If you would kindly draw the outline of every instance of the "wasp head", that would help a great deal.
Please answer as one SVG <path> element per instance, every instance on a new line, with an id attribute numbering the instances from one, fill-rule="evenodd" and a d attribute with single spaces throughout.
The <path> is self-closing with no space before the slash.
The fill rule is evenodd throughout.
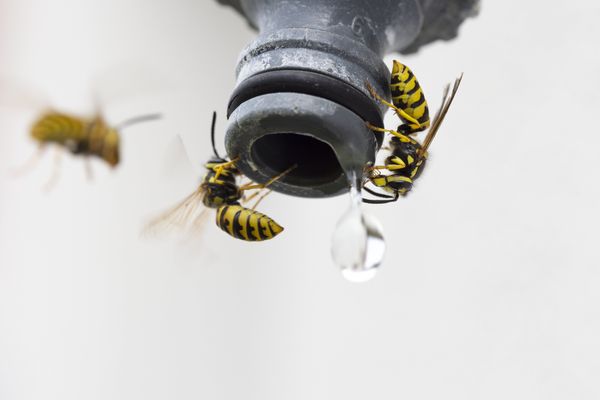
<path id="1" fill-rule="evenodd" d="M 116 129 L 111 128 L 107 128 L 106 135 L 104 139 L 104 144 L 102 153 L 102 157 L 111 167 L 115 167 L 119 163 L 120 159 L 119 150 L 119 135 Z"/>

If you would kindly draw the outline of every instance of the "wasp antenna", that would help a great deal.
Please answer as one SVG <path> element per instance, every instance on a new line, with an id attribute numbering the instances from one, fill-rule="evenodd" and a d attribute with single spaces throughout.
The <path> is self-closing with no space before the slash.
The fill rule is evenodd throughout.
<path id="1" fill-rule="evenodd" d="M 162 115 L 158 113 L 154 113 L 156 114 L 151 114 L 134 117 L 126 120 L 117 125 L 115 129 L 120 130 L 124 128 L 138 123 L 145 122 L 162 118 Z"/>
<path id="2" fill-rule="evenodd" d="M 216 111 L 213 111 L 213 114 L 211 126 L 211 141 L 213 149 L 215 156 L 219 159 L 221 159 L 216 149 L 215 140 L 215 135 L 216 115 Z"/>

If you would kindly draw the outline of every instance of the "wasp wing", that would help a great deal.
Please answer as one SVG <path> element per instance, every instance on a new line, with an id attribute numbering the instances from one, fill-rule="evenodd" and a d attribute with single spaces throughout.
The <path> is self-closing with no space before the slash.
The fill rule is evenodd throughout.
<path id="1" fill-rule="evenodd" d="M 171 180 L 177 180 L 192 178 L 197 179 L 198 170 L 199 168 L 193 163 L 187 150 L 187 148 L 181 135 L 176 133 L 166 144 L 160 163 L 162 175 Z"/>
<path id="2" fill-rule="evenodd" d="M 142 236 L 155 236 L 159 234 L 170 233 L 175 230 L 188 231 L 193 225 L 195 220 L 207 210 L 203 204 L 204 191 L 199 189 L 195 191 L 169 210 L 149 221 L 145 226 L 142 232 Z"/>
<path id="3" fill-rule="evenodd" d="M 448 97 L 449 89 L 449 85 L 447 85 L 444 91 L 442 103 L 440 107 L 436 113 L 431 126 L 420 150 L 420 156 L 423 157 L 434 138 L 440 126 L 443 121 L 454 98 L 457 92 L 459 87 L 462 80 L 463 74 L 461 74 L 455 81 L 453 86 L 452 91 Z"/>

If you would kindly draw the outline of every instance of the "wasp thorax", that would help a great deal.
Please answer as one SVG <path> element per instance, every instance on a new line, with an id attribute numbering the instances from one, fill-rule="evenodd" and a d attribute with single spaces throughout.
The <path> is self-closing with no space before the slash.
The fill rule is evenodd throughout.
<path id="1" fill-rule="evenodd" d="M 227 175 L 221 174 L 218 179 L 215 179 L 214 172 L 211 172 L 203 184 L 203 188 L 205 191 L 205 195 L 203 201 L 204 205 L 211 208 L 217 208 L 226 204 L 236 203 L 241 197 L 241 193 L 235 181 L 235 177 L 232 175 Z"/>

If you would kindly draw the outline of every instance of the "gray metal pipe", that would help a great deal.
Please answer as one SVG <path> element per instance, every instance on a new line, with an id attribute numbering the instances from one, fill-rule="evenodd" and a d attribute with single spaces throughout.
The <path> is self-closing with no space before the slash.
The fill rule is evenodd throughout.
<path id="1" fill-rule="evenodd" d="M 372 99 L 364 83 L 369 82 L 382 97 L 389 99 L 389 71 L 381 59 L 385 53 L 409 48 L 419 38 L 428 9 L 418 0 L 217 0 L 235 8 L 243 14 L 251 25 L 260 31 L 259 37 L 241 52 L 237 68 L 237 85 L 230 99 L 225 144 L 230 157 L 238 157 L 237 167 L 249 178 L 262 183 L 293 165 L 297 167 L 272 185 L 273 190 L 298 196 L 313 197 L 333 196 L 349 190 L 345 172 L 352 170 L 360 173 L 366 164 L 373 162 L 383 136 L 366 129 L 365 120 L 381 127 L 384 108 Z M 469 3 L 474 7 L 476 0 L 430 1 L 428 7 L 433 3 Z"/>

